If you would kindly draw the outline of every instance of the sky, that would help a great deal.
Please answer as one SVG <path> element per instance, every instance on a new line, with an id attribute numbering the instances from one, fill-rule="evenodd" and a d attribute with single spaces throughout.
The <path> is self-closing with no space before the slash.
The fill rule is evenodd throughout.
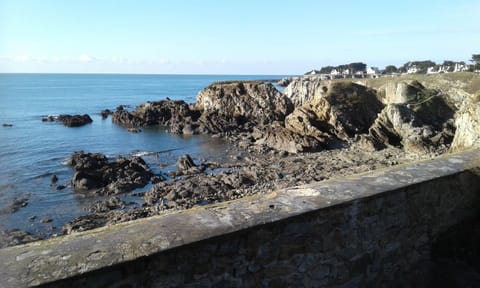
<path id="1" fill-rule="evenodd" d="M 472 54 L 480 54 L 480 26 L 477 19 L 480 12 L 480 0 L 374 1 L 345 0 L 341 1 L 301 0 L 290 1 L 250 0 L 173 0 L 169 1 L 127 0 L 0 0 L 0 73 L 101 73 L 188 74 L 264 74 L 295 75 L 324 66 L 358 62 L 382 68 L 390 64 L 398 66 L 408 61 L 429 59 L 438 62 L 445 60 L 468 61 Z"/>

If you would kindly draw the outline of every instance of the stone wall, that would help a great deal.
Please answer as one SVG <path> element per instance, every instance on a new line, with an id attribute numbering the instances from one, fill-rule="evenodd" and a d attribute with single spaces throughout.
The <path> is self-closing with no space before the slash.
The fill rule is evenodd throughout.
<path id="1" fill-rule="evenodd" d="M 431 249 L 438 236 L 449 228 L 465 220 L 477 217 L 480 205 L 480 173 L 477 169 L 480 158 L 478 149 L 427 161 L 279 191 L 273 193 L 112 226 L 58 238 L 0 250 L 0 287 L 15 287 L 47 283 L 49 287 L 316 287 L 427 287 L 432 280 Z"/>

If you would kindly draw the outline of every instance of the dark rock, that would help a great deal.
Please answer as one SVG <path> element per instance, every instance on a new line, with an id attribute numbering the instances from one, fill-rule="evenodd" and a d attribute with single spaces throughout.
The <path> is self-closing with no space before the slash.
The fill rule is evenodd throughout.
<path id="1" fill-rule="evenodd" d="M 167 180 L 166 179 L 164 176 L 160 175 L 156 175 L 151 178 L 151 182 L 152 184 L 156 184 Z"/>
<path id="2" fill-rule="evenodd" d="M 19 198 L 15 197 L 5 208 L 1 209 L 0 210 L 0 214 L 5 214 L 14 213 L 18 211 L 22 208 L 26 207 L 28 204 L 28 196 L 24 195 Z"/>
<path id="3" fill-rule="evenodd" d="M 41 219 L 40 222 L 40 223 L 44 224 L 53 222 L 53 219 L 46 217 L 45 217 Z"/>
<path id="4" fill-rule="evenodd" d="M 182 173 L 187 171 L 192 168 L 197 166 L 192 159 L 188 154 L 184 154 L 186 155 L 183 155 L 177 160 L 176 167 L 178 171 Z"/>
<path id="5" fill-rule="evenodd" d="M 130 204 L 123 201 L 118 197 L 110 197 L 109 199 L 101 201 L 99 201 L 93 204 L 93 206 L 89 208 L 89 211 L 95 213 L 107 212 L 115 209 L 122 208 Z"/>
<path id="6" fill-rule="evenodd" d="M 102 110 L 100 114 L 101 114 L 102 119 L 104 119 L 108 118 L 109 115 L 113 114 L 113 112 L 111 110 L 107 109 L 103 110 Z"/>
<path id="7" fill-rule="evenodd" d="M 134 189 L 143 187 L 148 184 L 153 174 L 141 157 L 132 157 L 128 159 L 121 157 L 117 158 L 114 162 L 109 162 L 105 155 L 79 152 L 75 152 L 70 158 L 67 164 L 74 167 L 75 173 L 72 179 L 72 185 L 75 191 L 87 191 L 99 194 L 116 194 L 128 192 Z"/>
<path id="8" fill-rule="evenodd" d="M 56 183 L 58 180 L 58 178 L 54 173 L 51 177 L 51 183 Z"/>
<path id="9" fill-rule="evenodd" d="M 62 185 L 58 185 L 58 187 L 57 185 L 55 189 L 58 191 L 62 190 L 66 188 L 66 186 Z"/>
<path id="10" fill-rule="evenodd" d="M 108 160 L 106 156 L 102 154 L 98 153 L 84 153 L 82 150 L 77 152 L 73 153 L 67 162 L 67 166 L 73 166 L 77 170 L 96 170 L 102 168 L 108 164 Z"/>
<path id="11" fill-rule="evenodd" d="M 197 120 L 200 115 L 198 111 L 190 109 L 189 105 L 183 101 L 164 100 L 160 101 L 154 102 L 149 102 L 139 105 L 132 113 L 124 110 L 117 110 L 112 116 L 112 122 L 121 125 L 128 127 L 145 126 L 152 126 L 157 125 L 170 127 L 170 130 L 175 133 L 181 133 L 185 124 L 190 123 Z"/>
<path id="12" fill-rule="evenodd" d="M 138 133 L 142 132 L 142 130 L 138 128 L 128 128 L 127 131 L 131 133 Z"/>
<path id="13" fill-rule="evenodd" d="M 75 219 L 66 223 L 62 228 L 62 233 L 65 234 L 70 234 L 74 232 L 79 232 L 92 229 L 99 227 L 104 226 L 107 222 L 106 216 L 101 214 L 97 214 L 95 215 L 87 215 L 78 217 Z"/>
<path id="14" fill-rule="evenodd" d="M 65 125 L 63 126 L 72 127 L 79 127 L 93 122 L 93 121 L 88 114 L 83 114 L 85 115 L 60 115 L 57 120 L 61 122 Z"/>
<path id="15" fill-rule="evenodd" d="M 58 118 L 58 116 L 50 115 L 46 116 L 43 116 L 42 118 L 42 122 L 53 122 L 57 120 Z"/>
<path id="16" fill-rule="evenodd" d="M 40 240 L 40 238 L 36 237 L 25 231 L 21 231 L 21 230 L 16 229 L 14 230 L 0 231 L 0 248 L 3 248 L 27 243 L 35 241 Z"/>

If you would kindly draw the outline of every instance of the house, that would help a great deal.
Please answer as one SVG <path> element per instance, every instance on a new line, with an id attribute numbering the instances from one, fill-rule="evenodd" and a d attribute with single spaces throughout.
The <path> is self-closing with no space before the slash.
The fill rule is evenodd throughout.
<path id="1" fill-rule="evenodd" d="M 418 72 L 419 70 L 416 65 L 411 65 L 413 66 L 409 66 L 407 70 L 406 74 L 414 74 Z"/>

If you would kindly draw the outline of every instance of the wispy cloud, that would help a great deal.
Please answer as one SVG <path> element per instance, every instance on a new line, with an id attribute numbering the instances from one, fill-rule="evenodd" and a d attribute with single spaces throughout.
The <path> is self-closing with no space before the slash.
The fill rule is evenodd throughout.
<path id="1" fill-rule="evenodd" d="M 78 60 L 83 63 L 86 63 L 91 62 L 95 60 L 95 58 L 85 53 L 83 53 L 79 56 Z"/>

